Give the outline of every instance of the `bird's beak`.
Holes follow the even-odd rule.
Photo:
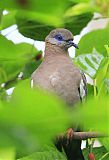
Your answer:
[[[68,48],[72,46],[73,46],[77,49],[79,49],[78,45],[73,42],[72,40],[68,40],[67,43]]]
[[[77,49],[79,49],[78,45],[73,42],[72,41],[72,46],[73,46]]]

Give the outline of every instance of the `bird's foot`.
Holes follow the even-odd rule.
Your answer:
[[[67,131],[67,136],[66,134],[67,140],[67,146],[72,139],[74,134],[74,132],[72,128],[71,129],[70,127]]]

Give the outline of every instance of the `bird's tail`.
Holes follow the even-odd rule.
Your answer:
[[[68,160],[85,160],[83,154],[82,155],[81,144],[81,140],[76,140],[72,139],[74,140],[69,140],[65,138],[63,139],[58,139],[58,140],[55,144],[57,148],[61,153],[63,149],[66,154]]]

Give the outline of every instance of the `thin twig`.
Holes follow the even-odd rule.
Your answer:
[[[109,152],[106,153],[106,154],[102,156],[99,160],[102,160],[107,157],[108,154],[109,156]]]
[[[85,140],[89,138],[100,138],[107,137],[107,135],[95,132],[74,132],[73,135],[72,139],[73,138],[74,139]]]

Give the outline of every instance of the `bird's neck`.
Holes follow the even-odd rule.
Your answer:
[[[59,55],[68,56],[68,51],[63,49],[63,48],[60,47],[49,43],[46,43],[45,46],[45,58],[49,57],[50,56],[54,57],[54,56],[58,55],[57,56]]]

